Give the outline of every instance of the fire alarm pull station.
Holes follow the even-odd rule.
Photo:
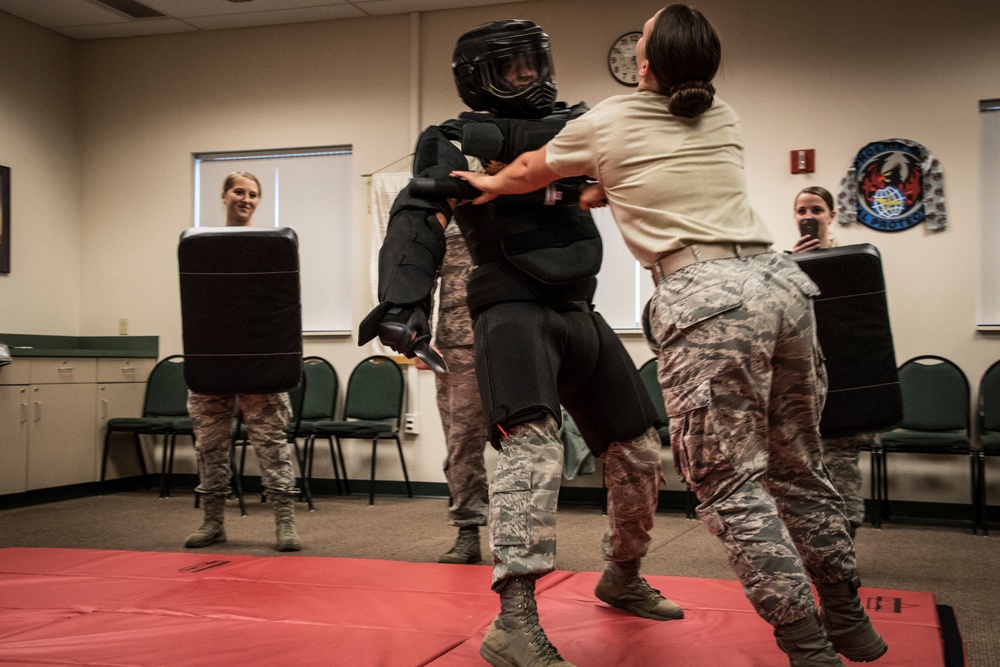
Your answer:
[[[805,149],[801,150],[791,150],[791,174],[806,173],[814,173],[815,153],[814,149]]]

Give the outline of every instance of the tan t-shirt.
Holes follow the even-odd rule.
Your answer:
[[[571,121],[546,145],[548,167],[562,176],[586,175],[602,182],[613,214],[632,253],[647,269],[666,253],[694,243],[730,242],[772,244],[772,236],[748,202],[744,172],[743,149],[738,117],[728,105],[717,99],[712,107],[694,120],[671,115],[667,109],[667,98],[654,92],[645,91],[606,99],[580,118]]]

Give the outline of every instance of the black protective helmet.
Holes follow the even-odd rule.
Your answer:
[[[461,99],[473,110],[488,111],[502,117],[519,118],[540,118],[552,112],[556,97],[556,89],[548,35],[531,20],[505,20],[484,24],[462,35],[456,44],[452,64],[455,82]]]

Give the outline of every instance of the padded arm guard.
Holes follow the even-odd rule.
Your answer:
[[[443,228],[436,215],[440,212],[450,219],[451,210],[446,201],[415,197],[407,186],[398,195],[392,207],[386,235],[379,253],[379,275],[378,296],[380,304],[362,322],[359,328],[359,344],[365,344],[377,335],[379,324],[394,306],[402,306],[423,311],[425,321],[429,310],[438,270],[444,256],[446,247]],[[445,177],[454,169],[464,169],[468,167],[466,159],[444,134],[440,128],[430,127],[421,135],[416,147],[413,169],[415,176],[438,178]]]
[[[438,269],[443,259],[446,247],[443,229],[436,215],[437,210],[402,209],[395,212],[390,219],[385,239],[379,253],[379,280],[378,291],[379,301],[402,305],[419,303],[428,298],[433,291]]]
[[[359,344],[366,343],[377,335],[377,326],[392,307],[401,306],[422,310],[426,318],[439,267],[445,252],[444,232],[436,216],[437,210],[406,208],[397,211],[394,205],[386,236],[379,254],[379,278],[378,293],[380,304],[362,322],[359,328]]]

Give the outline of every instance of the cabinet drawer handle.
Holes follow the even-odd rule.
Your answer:
[[[34,421],[39,421],[41,418],[41,411],[42,403],[39,401],[35,401],[33,405],[34,405]]]
[[[20,423],[25,423],[28,419],[28,403],[20,403]]]
[[[74,371],[74,367],[64,366],[62,366],[57,369],[61,373],[66,373]]]

